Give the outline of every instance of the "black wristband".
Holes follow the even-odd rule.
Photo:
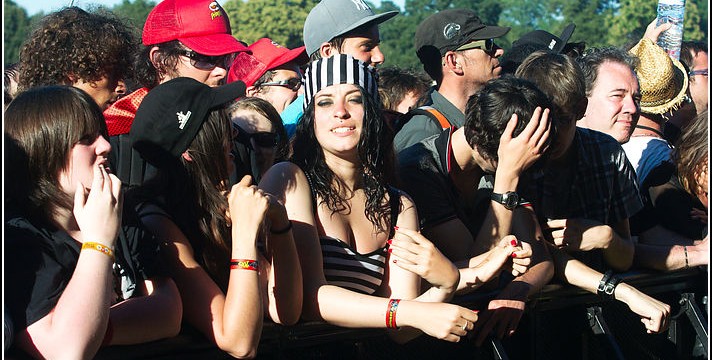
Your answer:
[[[281,229],[274,230],[274,229],[270,227],[270,233],[273,234],[277,235],[284,234],[288,232],[292,229],[292,224],[291,220],[290,220],[285,228]]]
[[[613,295],[616,287],[620,282],[620,278],[613,276],[613,272],[609,269],[603,276],[599,283],[597,290],[598,295],[605,299],[609,299],[613,298]]]

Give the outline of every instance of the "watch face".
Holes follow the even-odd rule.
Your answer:
[[[504,194],[504,204],[508,209],[512,209],[516,207],[519,203],[519,199],[518,194],[517,194],[513,192],[508,192]]]

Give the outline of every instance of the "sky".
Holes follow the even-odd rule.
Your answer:
[[[73,5],[75,5],[83,8],[90,4],[99,4],[111,7],[122,2],[121,0],[15,0],[15,3],[26,10],[30,16],[42,11],[46,14],[59,9],[70,4],[73,1]],[[405,0],[396,0],[393,2],[402,8]],[[380,6],[380,0],[376,0],[371,2],[377,5],[375,6]]]

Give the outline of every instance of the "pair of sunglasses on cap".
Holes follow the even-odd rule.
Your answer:
[[[235,139],[240,142],[246,145],[251,145],[250,140],[254,140],[254,141],[257,146],[270,148],[272,147],[276,147],[279,141],[279,137],[277,133],[269,132],[257,131],[259,132],[250,133],[245,130],[238,125],[233,122],[233,130],[237,132]]]

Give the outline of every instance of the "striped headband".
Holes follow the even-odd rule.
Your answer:
[[[366,92],[376,103],[380,103],[377,88],[377,76],[374,68],[361,61],[354,58],[350,55],[339,54],[328,58],[324,58],[311,62],[308,66],[304,74],[303,83],[305,87],[304,106],[304,110],[308,107],[317,93],[324,88],[336,84],[352,84],[361,86]]]

